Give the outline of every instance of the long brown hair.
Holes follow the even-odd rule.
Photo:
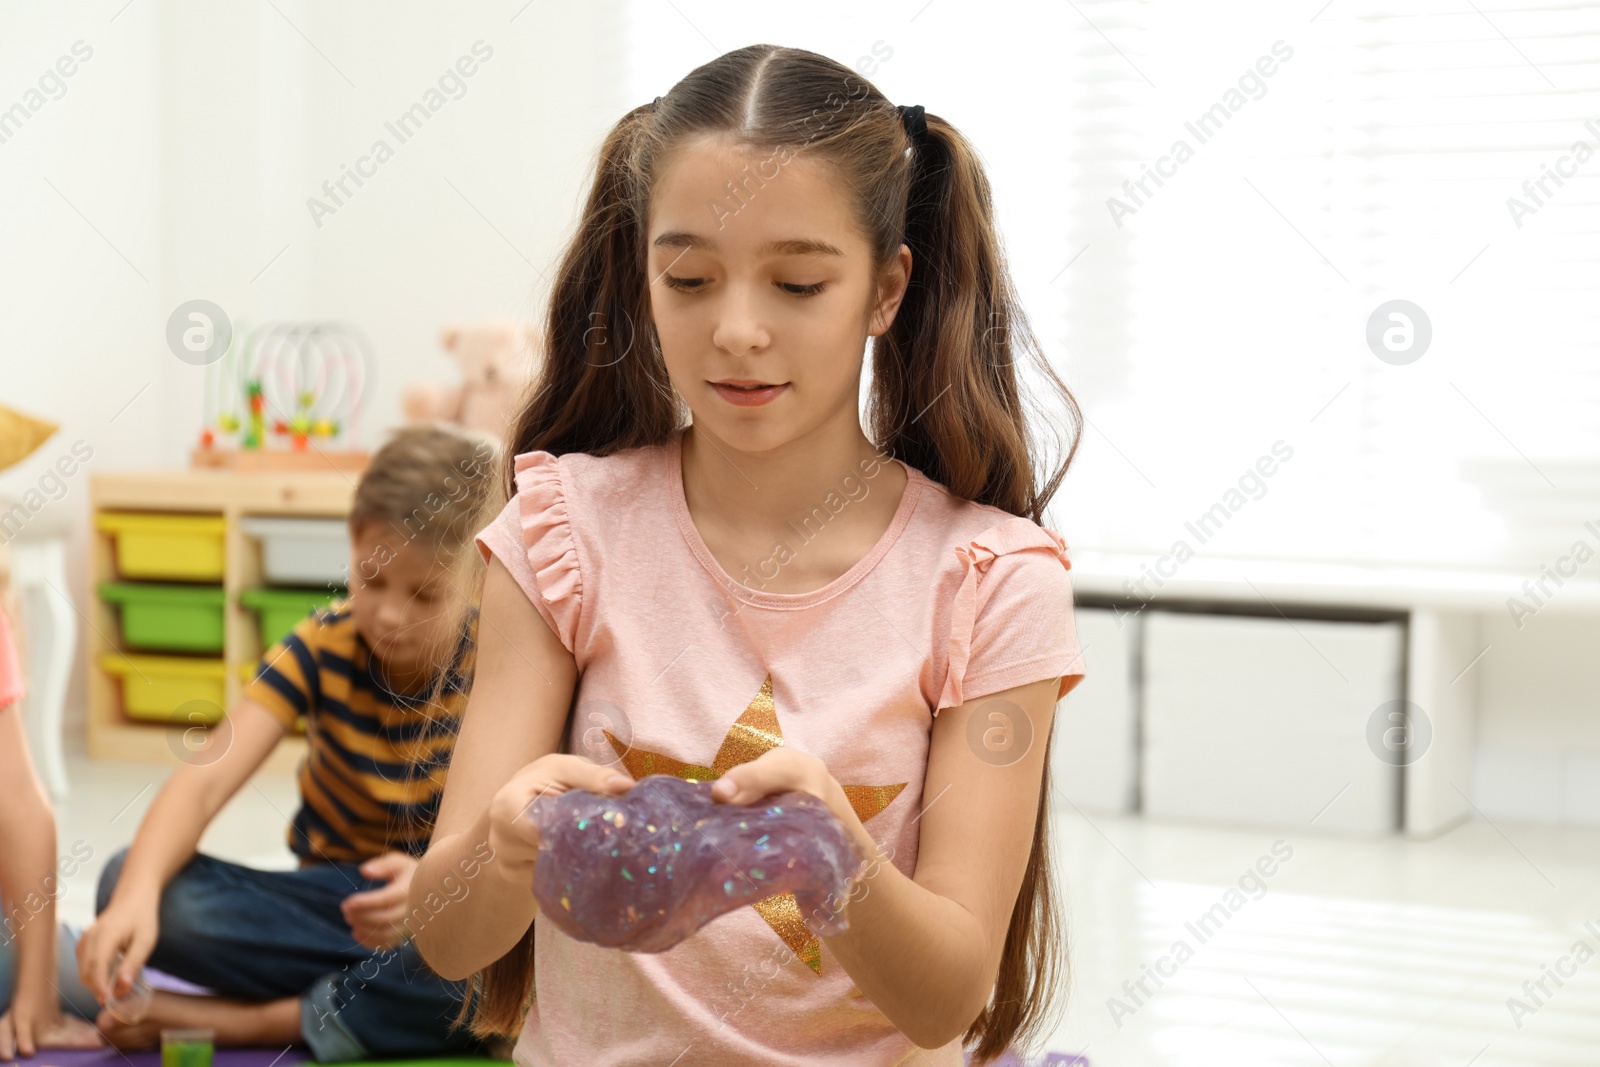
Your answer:
[[[927,134],[913,146],[897,108],[851,69],[816,53],[768,44],[734,50],[694,70],[655,103],[633,108],[608,131],[576,233],[564,253],[549,302],[545,360],[502,453],[504,500],[515,495],[514,457],[530,451],[601,454],[663,443],[683,425],[683,409],[671,386],[649,311],[646,222],[652,187],[671,151],[691,137],[713,133],[757,149],[777,148],[829,162],[853,192],[855,216],[880,271],[888,266],[904,242],[914,258],[907,292],[890,329],[873,341],[868,436],[878,446],[962,497],[1040,522],[1076,450],[1082,425],[1078,405],[1037,347],[1009,277],[994,224],[990,187],[975,149],[951,124],[927,113]],[[1066,977],[1066,945],[1052,890],[1048,830],[1050,783],[1047,759],[1026,872],[1012,913],[993,997],[963,1036],[978,1064],[1043,1033],[1054,987]],[[533,926],[512,951],[474,977],[474,1032],[512,1034],[520,1027],[533,988]],[[1053,403],[1035,411],[1063,414],[1065,426],[1052,422],[1059,462],[1052,467],[1030,432],[1016,364],[1026,354]],[[1070,429],[1063,456],[1059,437]]]

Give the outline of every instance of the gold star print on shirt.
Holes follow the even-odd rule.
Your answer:
[[[651,774],[670,774],[692,781],[710,781],[784,743],[774,701],[772,679],[768,673],[760,689],[728,731],[712,763],[708,766],[687,763],[666,755],[628,746],[608,730],[603,732],[635,781]],[[796,955],[819,976],[821,972],[820,939],[806,927],[793,892],[772,895],[752,905]],[[864,823],[885,809],[907,785],[903,782],[890,785],[845,785],[841,786],[855,814]]]

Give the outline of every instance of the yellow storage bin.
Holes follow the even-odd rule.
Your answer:
[[[121,680],[124,713],[131,718],[191,725],[210,725],[220,720],[224,715],[226,667],[223,660],[151,655],[104,653],[98,659],[101,670]]]
[[[100,511],[95,518],[96,527],[114,537],[117,570],[122,577],[203,581],[220,581],[224,574],[225,519],[220,515],[203,515],[172,513]]]

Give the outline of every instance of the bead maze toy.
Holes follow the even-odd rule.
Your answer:
[[[192,466],[240,469],[364,469],[370,454],[360,448],[359,422],[372,362],[369,341],[354,325],[337,322],[282,322],[235,331],[233,342],[220,360],[206,367],[204,424],[191,458]]]

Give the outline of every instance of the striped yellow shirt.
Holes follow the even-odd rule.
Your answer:
[[[424,692],[400,693],[388,687],[344,600],[306,617],[266,653],[242,696],[266,709],[290,729],[303,719],[309,750],[297,773],[302,803],[288,830],[289,848],[306,861],[356,863],[391,850],[419,856],[425,851],[437,811],[460,716],[470,684],[477,618],[474,610],[439,702],[429,706]]]

